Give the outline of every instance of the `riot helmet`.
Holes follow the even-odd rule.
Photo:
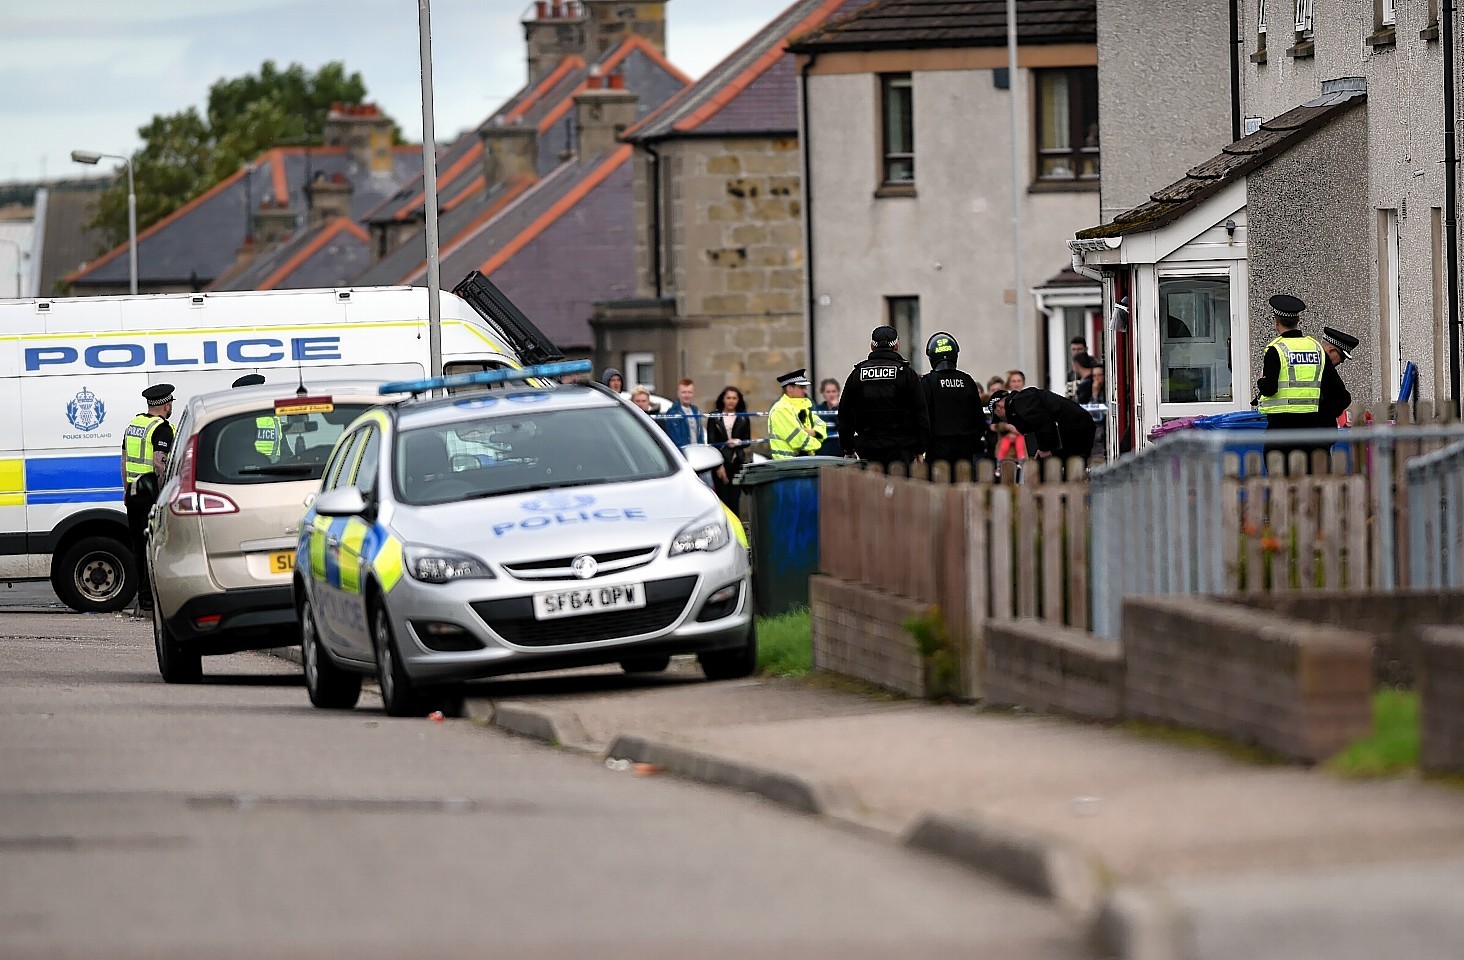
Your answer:
[[[946,332],[937,332],[927,341],[926,354],[930,362],[932,370],[955,368],[959,352],[959,345],[954,336]]]

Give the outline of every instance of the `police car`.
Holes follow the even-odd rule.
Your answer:
[[[628,671],[664,670],[673,654],[696,654],[709,679],[743,677],[755,669],[756,649],[748,562],[741,528],[696,474],[717,468],[722,456],[712,447],[691,446],[680,452],[648,417],[599,385],[562,385],[543,379],[587,372],[590,364],[577,361],[387,385],[382,393],[412,393],[412,398],[374,408],[355,422],[334,448],[318,496],[302,521],[294,581],[308,694],[317,707],[349,709],[357,700],[363,676],[376,676],[388,714],[404,716],[460,706],[462,680],[576,666],[618,663]],[[421,395],[445,388],[450,395],[429,400]]]

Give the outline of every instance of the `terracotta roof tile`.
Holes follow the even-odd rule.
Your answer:
[[[870,5],[794,39],[790,47],[797,52],[1005,45],[1007,37],[1006,0],[876,0]],[[1022,45],[1096,41],[1096,0],[1017,0],[1017,26]]]

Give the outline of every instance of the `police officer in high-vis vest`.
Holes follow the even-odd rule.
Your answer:
[[[254,446],[256,452],[275,461],[281,451],[282,433],[279,418],[272,416],[258,416],[256,420],[256,435]],[[262,375],[256,373],[241,376],[232,383],[233,388],[261,385],[266,382]]]
[[[174,386],[170,384],[160,383],[147,388],[142,394],[147,403],[147,412],[136,415],[124,430],[123,459],[124,501],[138,575],[138,598],[140,608],[147,612],[153,608],[145,551],[145,540],[149,514],[158,496],[158,475],[165,465],[174,437],[174,431],[168,420],[172,410]]]
[[[777,377],[784,395],[770,408],[768,429],[772,459],[783,459],[816,454],[827,436],[827,424],[811,410],[813,406],[807,394],[810,383],[804,368]]]
[[[1263,356],[1262,375],[1257,382],[1258,398],[1257,409],[1266,416],[1268,430],[1316,428],[1324,392],[1346,391],[1335,368],[1328,359],[1320,341],[1300,331],[1300,315],[1307,307],[1298,297],[1281,294],[1269,299],[1278,336],[1267,345]],[[1308,453],[1312,446],[1298,447]]]

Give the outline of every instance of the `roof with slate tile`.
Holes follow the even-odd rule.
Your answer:
[[[876,0],[871,5],[841,17],[793,40],[790,46],[796,52],[820,52],[846,50],[945,48],[1005,45],[1007,39],[1006,0]],[[1096,0],[1016,0],[1018,40],[1023,45],[1096,42],[1097,15]]]
[[[140,286],[195,282],[205,286],[229,270],[243,244],[252,219],[245,205],[259,206],[263,201],[285,197],[304,219],[304,188],[316,174],[341,175],[352,185],[351,216],[359,219],[394,193],[402,181],[420,173],[422,160],[420,147],[400,146],[393,149],[393,171],[376,175],[355,162],[345,147],[282,147],[270,150],[138,235],[138,265]],[[122,244],[66,279],[82,291],[89,286],[127,284],[129,272],[127,245]]]
[[[309,230],[300,232],[287,241],[259,256],[243,269],[221,277],[210,289],[222,291],[288,289],[352,286],[355,278],[370,262],[370,235],[355,221],[346,217],[335,217]]]
[[[1365,90],[1346,89],[1323,95],[1261,124],[1257,131],[1227,146],[1217,155],[1189,170],[1184,177],[1153,194],[1148,201],[1117,216],[1109,223],[1079,231],[1076,235],[1078,240],[1114,237],[1154,230],[1173,222],[1208,198],[1302,141],[1339,115],[1365,102]]]
[[[626,141],[652,141],[685,134],[797,133],[798,123],[797,70],[794,56],[787,51],[787,39],[820,26],[831,18],[868,5],[871,0],[798,0],[767,24],[764,28],[696,82],[622,135]]]

